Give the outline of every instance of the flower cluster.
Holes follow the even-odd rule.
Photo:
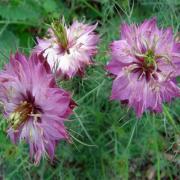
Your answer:
[[[38,43],[31,54],[29,58],[18,52],[10,57],[10,61],[0,73],[0,101],[3,105],[4,111],[4,115],[8,123],[8,128],[7,132],[13,143],[17,143],[23,140],[29,144],[30,154],[36,165],[40,162],[41,157],[48,155],[51,160],[53,160],[55,148],[58,142],[63,139],[70,141],[69,135],[64,123],[72,112],[72,111],[76,104],[71,98],[70,94],[57,86],[54,74],[69,78],[73,77],[76,73],[83,73],[85,66],[92,63],[91,58],[96,54],[97,50],[96,46],[100,38],[93,32],[97,25],[89,25],[74,21],[72,25],[68,28],[66,27],[65,23],[53,22],[51,27],[48,31],[49,38],[41,40],[38,37]]]
[[[56,77],[71,78],[78,74],[82,74],[86,66],[92,63],[92,58],[97,52],[97,45],[99,41],[99,37],[94,31],[96,28],[97,24],[93,25],[86,24],[75,21],[68,28],[63,20],[62,22],[53,22],[47,33],[47,37],[43,39],[37,38],[37,44],[29,58],[18,52],[10,57],[10,61],[0,73],[0,101],[3,105],[4,111],[4,116],[7,120],[8,124],[7,132],[12,142],[17,143],[23,140],[29,144],[30,154],[36,165],[46,154],[52,161],[54,156],[56,146],[59,141],[64,140],[70,141],[69,134],[64,123],[70,116],[76,104],[72,99],[70,94],[58,86],[55,80]],[[162,112],[162,102],[170,102],[172,99],[180,96],[180,89],[177,84],[176,77],[180,75],[180,41],[173,37],[172,29],[158,29],[155,17],[154,19],[144,21],[140,26],[134,24],[128,25],[124,23],[121,27],[121,39],[113,42],[110,46],[111,54],[111,59],[107,66],[107,71],[114,75],[115,79],[113,83],[111,99],[119,101],[126,104],[130,107],[133,107],[138,118],[142,115],[144,111],[149,110],[153,112]]]
[[[173,38],[172,30],[173,29],[169,28],[165,30],[157,28],[156,20],[154,17],[153,19],[144,21],[141,25],[138,26],[133,24],[131,25],[123,24],[121,27],[121,40],[115,41],[110,45],[112,58],[107,66],[107,70],[111,73],[116,77],[113,83],[111,99],[115,99],[128,104],[128,106],[134,108],[138,117],[140,117],[145,110],[148,109],[154,112],[162,112],[162,104],[164,101],[169,102],[174,98],[180,96],[180,89],[177,85],[175,78],[180,75],[180,43],[176,42]]]

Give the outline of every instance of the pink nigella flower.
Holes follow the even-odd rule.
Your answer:
[[[41,157],[47,154],[52,159],[53,159],[55,147],[58,141],[62,139],[68,140],[69,138],[68,133],[65,127],[64,122],[72,112],[72,110],[75,104],[73,102],[70,95],[62,89],[58,88],[55,83],[54,77],[43,64],[40,58],[35,54],[34,54],[27,60],[25,56],[17,52],[16,55],[10,57],[10,63],[6,66],[4,70],[0,72],[0,99],[4,107],[4,114],[8,121],[9,126],[8,130],[8,134],[14,143],[24,140],[29,144],[30,148],[30,155],[34,160],[36,164],[40,161]]]
[[[180,89],[177,85],[175,78],[180,75],[180,43],[174,41],[171,27],[165,30],[161,29],[158,29],[155,18],[153,19],[144,21],[141,25],[137,26],[133,24],[131,25],[123,24],[121,27],[121,40],[115,41],[111,44],[111,54],[112,58],[107,66],[107,70],[111,73],[116,77],[113,83],[112,92],[111,98],[127,103],[129,107],[133,107],[135,110],[138,117],[140,117],[145,110],[148,109],[155,112],[162,112],[162,102],[170,102],[172,98],[180,96]]]
[[[92,63],[91,59],[97,52],[97,44],[100,38],[94,33],[95,27],[96,29],[97,24],[93,25],[89,25],[81,23],[75,20],[70,27],[67,27],[63,21],[63,23],[57,22],[52,23],[52,28],[49,29],[48,38],[41,39],[37,39],[38,43],[35,49],[36,53],[41,53],[47,60],[51,68],[52,72],[57,72],[59,75],[71,78],[77,73],[83,74],[84,67]]]

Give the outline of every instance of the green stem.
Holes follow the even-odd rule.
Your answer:
[[[133,127],[131,135],[127,146],[126,149],[128,149],[132,141],[134,134],[135,130],[139,120],[136,120],[134,127]]]
[[[156,136],[156,134],[155,129],[156,131],[155,122],[155,116],[153,113],[153,134],[155,141],[156,139],[155,146],[157,158],[157,176],[158,180],[162,179],[159,177],[161,177],[160,172],[160,160],[159,153],[158,149],[159,151],[157,139]]]
[[[92,10],[100,17],[102,17],[102,14],[95,8],[89,3],[87,1],[83,0],[81,0],[86,6],[87,4],[87,8],[88,7]]]
[[[164,114],[167,118],[167,119],[169,122],[173,127],[176,132],[179,133],[178,130],[178,129],[175,122],[173,118],[169,112],[167,107],[164,105],[163,106]]]

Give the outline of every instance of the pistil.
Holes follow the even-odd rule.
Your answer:
[[[67,34],[64,23],[62,23],[55,21],[57,22],[53,22],[52,25],[51,23],[52,29],[58,41],[59,44],[60,42],[61,47],[65,50],[67,50],[68,44]]]
[[[156,64],[154,52],[152,50],[148,50],[144,57],[144,62],[147,67],[150,67],[155,65]]]

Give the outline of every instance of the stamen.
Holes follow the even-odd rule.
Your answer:
[[[34,113],[34,108],[32,104],[27,102],[28,101],[23,101],[14,111],[14,112],[10,114],[8,121],[9,121],[11,125],[14,130],[17,130],[19,127],[20,126],[27,121],[30,116],[34,116],[35,120],[36,119],[40,117],[42,116],[39,114]]]

